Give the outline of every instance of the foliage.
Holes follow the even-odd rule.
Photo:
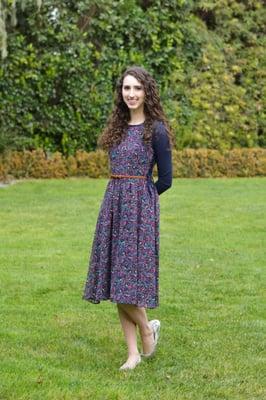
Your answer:
[[[158,82],[164,106],[176,136],[177,148],[209,148],[221,150],[243,147],[265,146],[265,69],[263,53],[265,46],[264,24],[265,12],[261,1],[240,2],[233,0],[212,1],[208,0],[197,1],[171,0],[165,1],[123,0],[43,1],[39,11],[35,1],[26,1],[23,8],[17,3],[16,15],[17,21],[16,27],[7,19],[7,30],[8,56],[4,59],[0,68],[0,151],[11,148],[20,150],[42,148],[47,152],[59,151],[66,155],[73,155],[78,149],[90,151],[95,149],[97,138],[105,123],[112,105],[114,88],[117,79],[126,66],[133,64],[143,65],[152,73]]]

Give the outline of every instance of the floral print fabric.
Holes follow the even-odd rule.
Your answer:
[[[120,144],[113,147],[109,152],[110,174],[123,175],[145,175],[148,179],[134,178],[111,178],[108,182],[98,216],[89,263],[87,278],[84,290],[83,299],[96,304],[103,300],[109,300],[116,303],[132,304],[140,307],[153,308],[159,306],[159,218],[160,210],[158,193],[152,177],[152,172],[155,161],[153,146],[144,144],[142,140],[143,124],[140,125],[129,126],[126,137]]]

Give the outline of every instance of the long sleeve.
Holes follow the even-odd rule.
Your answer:
[[[172,183],[172,154],[166,129],[162,121],[157,121],[154,126],[153,140],[152,140],[155,157],[155,161],[157,165],[158,173],[158,179],[155,183],[156,188],[159,195],[171,187]]]

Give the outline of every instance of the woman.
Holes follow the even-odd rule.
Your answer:
[[[160,214],[159,195],[171,187],[172,179],[172,165],[171,150],[173,139],[161,105],[155,80],[143,67],[134,66],[127,68],[117,83],[115,105],[106,127],[98,141],[98,145],[104,149],[108,150],[111,172],[98,217],[90,259],[87,279],[84,291],[83,299],[96,303],[107,299],[117,304],[119,317],[128,348],[128,358],[119,370],[134,369],[142,358],[153,356],[158,341],[160,326],[160,320],[148,321],[146,308],[156,308],[159,304],[159,218]],[[139,353],[137,345],[137,327],[139,328],[142,344],[142,352]],[[152,172],[156,162],[158,171],[158,179],[154,184]]]

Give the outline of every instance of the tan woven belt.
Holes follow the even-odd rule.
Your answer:
[[[143,176],[137,175],[138,176],[123,175],[117,175],[111,174],[110,177],[113,178],[140,178],[145,179],[146,177],[147,176]]]

